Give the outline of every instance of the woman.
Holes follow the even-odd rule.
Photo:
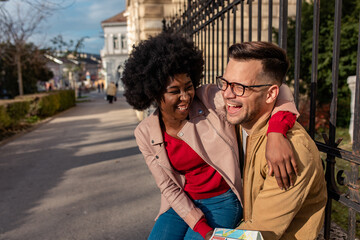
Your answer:
[[[148,166],[153,175],[161,193],[161,206],[157,220],[149,236],[150,240],[169,239],[173,240],[182,239],[209,239],[215,227],[234,228],[239,224],[242,216],[242,208],[241,199],[242,189],[238,147],[234,127],[225,121],[225,116],[221,113],[223,105],[222,99],[216,86],[210,85],[196,89],[202,76],[204,62],[202,56],[202,52],[197,49],[192,42],[181,36],[174,34],[163,33],[142,42],[134,48],[126,64],[122,79],[125,89],[124,95],[128,103],[138,110],[144,110],[154,103],[158,106],[157,110],[139,124],[135,131],[136,140]]]
[[[116,96],[117,88],[114,82],[111,82],[108,87],[106,91],[107,96],[107,100],[108,100],[111,105],[114,99],[115,102],[116,100]]]

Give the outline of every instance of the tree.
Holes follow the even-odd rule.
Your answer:
[[[70,55],[77,56],[80,51],[80,49],[84,47],[84,42],[86,38],[89,38],[87,36],[81,38],[75,42],[73,41],[75,40],[69,40],[68,42],[63,39],[62,35],[58,35],[50,40],[53,45],[52,51],[53,51],[57,54],[55,55],[60,55],[60,57],[67,57]]]
[[[10,62],[16,66],[18,89],[19,95],[23,95],[24,91],[23,80],[23,64],[22,62],[24,49],[30,37],[40,28],[43,21],[50,16],[53,11],[61,7],[65,0],[32,0],[34,1],[26,0],[12,0],[8,2],[0,2],[0,28],[3,30],[0,38],[0,42],[10,43],[14,47],[12,52],[6,51],[7,55],[4,57],[4,61]],[[1,50],[0,54],[4,54],[3,50]]]
[[[34,44],[31,43],[24,46],[21,60],[22,64],[22,68],[24,80],[24,93],[26,94],[33,93],[37,91],[37,81],[47,81],[53,77],[53,73],[46,67],[47,60],[43,57],[46,50],[41,50],[37,48]],[[17,95],[18,91],[18,87],[16,83],[17,75],[17,70],[16,66],[6,61],[0,61],[0,72],[6,73],[2,78],[0,75],[0,85],[3,90],[6,89],[6,91],[0,92],[0,98],[7,97],[13,98]],[[12,44],[6,43],[2,43],[0,46],[4,53],[7,54],[13,52],[15,48]]]
[[[356,74],[356,60],[359,23],[360,2],[356,0],[343,1],[342,10],[341,31],[338,92],[338,118],[337,122],[339,126],[348,126],[350,115],[350,92],[347,85],[347,77]],[[318,83],[317,88],[318,98],[317,98],[319,106],[323,106],[330,103],[332,87],[332,64],[333,46],[334,24],[335,0],[328,0],[326,1],[321,1],[320,12],[319,54],[318,57]],[[303,1],[302,5],[301,28],[301,45],[300,78],[303,82],[300,86],[300,93],[305,94],[309,91],[311,80],[312,50],[313,28],[313,2]],[[295,20],[290,18],[288,33],[288,47],[287,52],[291,62],[294,63],[295,45]],[[288,73],[289,79],[294,79],[294,68],[291,68]]]

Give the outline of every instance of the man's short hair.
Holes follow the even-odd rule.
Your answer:
[[[251,60],[259,60],[262,62],[263,70],[264,75],[273,81],[281,85],[289,68],[289,61],[287,57],[286,52],[281,48],[272,43],[268,42],[254,41],[256,42],[247,42],[235,44],[229,47],[229,57],[238,60],[242,60],[246,61]]]

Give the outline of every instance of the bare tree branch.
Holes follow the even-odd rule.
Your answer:
[[[10,2],[0,2],[0,25],[2,32],[0,39],[0,42],[6,42],[14,45],[15,49],[12,58],[17,67],[19,91],[20,96],[23,94],[22,65],[22,58],[23,50],[28,40],[41,26],[45,19],[49,17],[54,11],[68,7],[73,4],[76,0],[10,0]],[[65,2],[70,2],[70,5],[65,6]]]

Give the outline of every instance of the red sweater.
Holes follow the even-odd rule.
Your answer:
[[[191,199],[201,199],[214,197],[226,192],[230,188],[226,182],[216,170],[205,162],[194,150],[183,141],[173,137],[164,132],[165,147],[171,164],[174,169],[185,175],[185,183],[184,190]],[[207,220],[203,217],[198,221],[193,230],[199,233],[205,238],[205,235],[213,229],[207,224]]]
[[[183,141],[172,137],[165,132],[164,135],[165,146],[170,162],[174,169],[184,175],[186,180],[184,190],[190,198],[195,199],[194,200],[214,197],[225,193],[229,188],[228,184],[216,170],[205,162],[194,150]],[[268,132],[281,132],[286,138],[286,133],[288,129],[292,128],[296,120],[296,116],[289,112],[278,112],[272,116],[269,122]],[[204,217],[198,221],[193,230],[201,234],[205,239],[205,235],[213,229],[207,224],[206,220]]]
[[[185,183],[184,190],[189,196],[191,198],[195,200],[209,198],[217,196],[222,194],[226,192],[229,188],[228,184],[216,170],[205,162],[194,150],[183,141],[170,136],[164,131],[164,135],[165,147],[171,164],[173,168],[185,176],[186,181]]]

